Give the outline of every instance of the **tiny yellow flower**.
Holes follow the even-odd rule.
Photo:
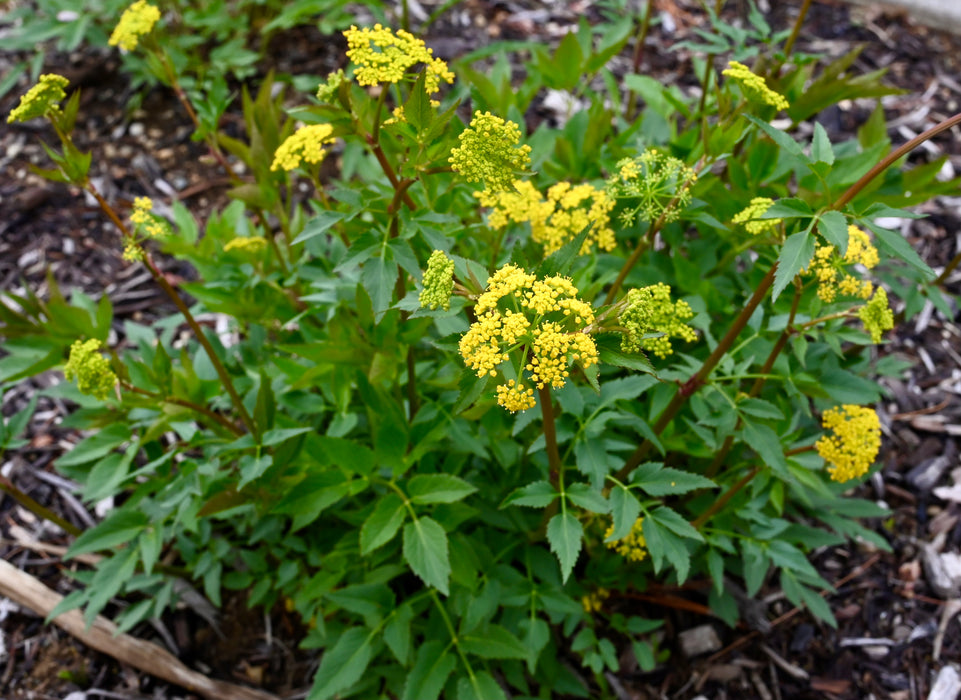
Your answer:
[[[442,308],[446,311],[450,306],[450,300],[453,288],[454,261],[447,257],[443,251],[435,249],[428,260],[427,269],[424,274],[422,283],[423,289],[419,296],[420,307],[433,309]]]
[[[607,548],[614,550],[629,561],[638,562],[642,561],[646,556],[646,542],[643,532],[643,522],[644,518],[640,517],[635,521],[630,532],[622,539],[605,542]],[[613,523],[607,530],[605,534],[605,540],[613,534],[614,528]]]
[[[766,197],[757,197],[752,199],[746,208],[734,216],[732,222],[736,224],[743,224],[746,231],[754,235],[759,235],[776,232],[778,227],[782,223],[782,219],[759,219],[774,204],[774,200]]]
[[[573,185],[567,182],[557,183],[548,190],[545,200],[529,181],[517,180],[513,184],[513,189],[496,192],[486,190],[475,193],[482,205],[494,208],[487,221],[492,228],[504,228],[510,223],[530,223],[532,240],[544,245],[544,255],[550,255],[578,235],[588,226],[592,226],[580,250],[581,255],[586,254],[596,245],[598,249],[608,251],[615,247],[615,236],[610,224],[610,212],[615,203],[604,189],[598,189],[589,184]]]
[[[672,302],[670,298],[671,287],[662,283],[628,291],[625,306],[619,317],[620,324],[623,329],[621,348],[625,353],[638,353],[643,348],[663,359],[673,352],[670,338],[679,338],[690,343],[697,339],[696,332],[684,322],[694,316],[693,311],[687,302],[680,300]],[[644,335],[661,332],[662,336],[645,338]]]
[[[312,164],[320,164],[326,156],[325,146],[336,141],[332,136],[333,128],[330,124],[317,124],[301,127],[284,141],[277,149],[271,167],[272,172],[281,169],[289,172],[300,166],[302,162]]]
[[[493,115],[489,112],[483,113],[476,111],[469,125],[459,136],[460,145],[452,149],[449,161],[453,170],[459,173],[469,182],[483,182],[491,193],[510,189],[518,173],[525,171],[529,165],[531,148],[527,145],[519,145],[521,133],[517,124]]]
[[[134,202],[134,208],[130,216],[131,222],[149,238],[158,238],[164,236],[169,232],[165,222],[155,215],[150,213],[153,208],[153,203],[151,199],[147,197],[137,197]]]
[[[638,156],[621,160],[617,165],[617,172],[607,180],[608,195],[623,205],[621,219],[625,225],[630,225],[635,219],[652,222],[662,217],[665,223],[676,220],[692,198],[692,188],[697,179],[697,174],[680,160],[652,148],[646,150]]]
[[[582,597],[582,605],[585,611],[589,614],[600,612],[606,599],[610,597],[610,591],[605,588],[599,588]]]
[[[110,46],[120,46],[123,50],[132,51],[137,47],[140,37],[149,34],[161,16],[159,9],[143,0],[139,0],[127,8],[121,17],[108,42]]]
[[[846,266],[858,264],[870,269],[879,263],[878,250],[871,244],[868,234],[854,226],[848,226],[848,247],[843,257],[837,254],[834,246],[818,244],[807,272],[815,277],[818,282],[817,296],[826,303],[833,303],[839,294],[869,299],[873,291],[873,283],[861,280],[845,271]]]
[[[425,64],[425,88],[428,95],[437,92],[441,80],[452,84],[454,75],[443,60],[434,57],[430,48],[421,40],[404,30],[399,30],[395,33],[377,23],[373,29],[352,27],[344,32],[348,45],[347,57],[357,66],[353,74],[358,85],[369,86],[385,83],[396,83],[403,80],[413,66],[419,63]]]
[[[249,236],[247,237],[238,237],[231,240],[224,245],[224,252],[238,251],[247,254],[256,255],[263,251],[267,246],[267,241],[264,237],[258,236]]]
[[[817,452],[829,465],[828,470],[833,480],[842,483],[864,475],[876,459],[881,443],[880,423],[877,413],[871,408],[847,404],[842,406],[829,409],[822,416],[823,429],[833,431],[833,435],[823,435],[815,444]]]
[[[66,98],[65,89],[69,83],[68,78],[55,74],[45,74],[40,76],[38,83],[32,87],[20,99],[19,105],[10,112],[7,119],[7,123],[24,122],[37,117],[52,115],[60,113],[59,102]]]
[[[64,369],[65,376],[68,381],[76,378],[79,391],[86,395],[91,395],[100,400],[105,400],[110,394],[117,382],[117,377],[111,369],[109,361],[98,352],[101,346],[101,342],[95,338],[85,341],[76,340],[71,346],[69,358]]]
[[[732,79],[740,86],[742,92],[747,99],[752,102],[769,105],[775,107],[779,110],[785,110],[789,108],[789,103],[785,97],[769,88],[762,77],[755,74],[745,65],[735,61],[729,61],[729,67],[722,72],[723,75]]]
[[[889,303],[886,291],[882,287],[878,287],[872,299],[858,310],[858,314],[866,330],[871,336],[872,342],[879,343],[884,332],[894,328],[893,311],[889,307]]]
[[[502,364],[511,362],[517,380],[511,379],[497,388],[498,404],[511,411],[525,410],[535,405],[534,390],[525,383],[525,374],[537,389],[562,387],[568,379],[571,365],[577,363],[584,369],[598,362],[598,351],[592,338],[585,331],[595,318],[592,306],[577,297],[578,291],[569,279],[553,275],[542,280],[514,265],[506,265],[489,277],[486,291],[479,297],[474,310],[477,319],[461,338],[459,349],[466,365],[480,377],[496,377]]]

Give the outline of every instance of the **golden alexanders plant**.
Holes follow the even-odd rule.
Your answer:
[[[310,627],[303,645],[324,650],[309,697],[504,698],[506,687],[528,694],[610,694],[604,670],[617,670],[617,648],[630,642],[644,669],[654,663],[653,621],[641,619],[626,597],[654,578],[678,585],[695,576],[709,582],[708,604],[733,625],[738,609],[725,577],[740,577],[753,597],[767,581],[829,625],[834,618],[818,591],[831,588],[805,557],[812,548],[857,535],[885,547],[884,538],[856,521],[886,512],[846,493],[874,467],[881,441],[871,349],[895,325],[887,289],[897,289],[908,317],[924,294],[945,308],[931,271],[900,236],[876,223],[918,197],[958,188],[910,170],[876,190],[909,145],[891,152],[878,117],[866,124],[857,141],[833,143],[818,124],[808,144],[771,125],[776,114],[807,120],[811,101],[826,93],[811,62],[797,65],[759,29],[745,38],[765,43],[767,71],[733,61],[719,72],[709,61],[700,99],[628,75],[650,106],[629,122],[603,106],[626,98],[604,64],[627,43],[633,24],[620,22],[569,35],[552,55],[535,50],[529,82],[589,90],[593,106],[562,127],[524,135],[520,92],[497,90],[463,66],[452,69],[413,34],[379,25],[345,31],[349,64],[286,112],[271,80],[241,98],[247,138],[233,138],[203,123],[154,33],[164,16],[138,1],[118,26],[118,43],[151,56],[233,183],[233,202],[201,224],[179,203],[165,222],[143,198],[127,214],[101,196],[87,176],[91,160],[69,138],[78,103],[64,79],[45,75],[9,118],[48,118],[60,142],[50,174],[91,192],[118,233],[117,248],[131,264],[145,266],[176,307],[178,316],[146,327],[128,321],[109,348],[110,300],[9,298],[0,311],[12,353],[26,357],[4,383],[59,365],[79,383],[58,389],[86,409],[76,423],[97,431],[56,463],[91,502],[113,495],[121,505],[74,541],[71,554],[115,549],[65,605],[82,605],[91,617],[116,593],[147,593],[122,616],[124,627],[162,613],[174,596],[171,568],[198,581],[216,604],[225,590],[244,590],[253,605],[282,601]],[[161,254],[194,264],[201,282],[174,287],[156,265]],[[229,347],[197,322],[199,311],[227,314],[240,341]],[[859,95],[863,82],[830,86],[834,100]],[[170,323],[190,329],[191,343],[174,345]],[[571,653],[590,671],[587,681],[561,661]],[[598,75],[607,92],[580,85],[582,75]],[[321,164],[338,165],[334,180],[321,175]],[[959,115],[926,134],[927,139],[961,120]],[[731,44],[731,58],[745,55],[746,46]]]

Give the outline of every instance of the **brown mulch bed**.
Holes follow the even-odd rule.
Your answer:
[[[888,554],[857,543],[816,552],[812,561],[838,591],[828,599],[840,625],[836,631],[797,611],[772,588],[766,600],[770,631],[730,630],[710,618],[644,602],[643,615],[666,618],[668,633],[660,644],[671,651],[670,661],[647,675],[631,665],[627,652],[621,675],[609,679],[618,698],[858,698],[867,697],[911,699],[927,697],[940,670],[961,663],[960,592],[936,586],[932,570],[940,554],[961,552],[961,473],[955,441],[961,430],[961,334],[955,321],[929,308],[893,333],[878,355],[904,358],[911,366],[899,378],[883,380],[890,394],[880,407],[885,425],[884,469],[857,494],[890,507],[891,519],[869,523],[895,550]],[[26,166],[47,163],[37,138],[52,139],[38,122],[0,130],[0,290],[14,292],[25,285],[46,295],[48,270],[61,288],[112,296],[118,334],[126,320],[145,323],[170,310],[144,271],[121,260],[117,234],[82,194],[33,176]],[[70,55],[51,55],[45,71],[60,72],[84,90],[76,136],[79,147],[94,149],[97,184],[121,209],[143,194],[169,204],[174,194],[201,218],[224,205],[226,184],[202,145],[190,140],[190,126],[170,92],[153,89],[137,111],[124,110],[131,96],[115,55],[83,51]],[[888,81],[910,92],[883,100],[892,140],[898,145],[960,109],[961,99],[961,38],[911,24],[905,17],[829,3],[814,4],[797,49],[840,56],[857,44],[865,44],[855,70],[889,69]],[[198,670],[217,678],[256,685],[286,697],[301,697],[317,662],[296,648],[301,629],[285,610],[248,611],[240,595],[228,599],[213,626],[202,604],[177,610],[153,627],[142,625],[134,633],[156,640]],[[178,698],[193,696],[94,653],[33,615],[0,602],[0,697],[21,698],[103,697]],[[582,17],[599,18],[594,2],[469,1],[458,5],[431,29],[427,42],[448,60],[497,39],[525,39],[553,43]],[[69,483],[57,477],[52,463],[77,437],[58,425],[69,409],[59,400],[41,398],[26,448],[0,456],[3,476],[66,519],[85,527],[96,517],[72,496]],[[65,574],[78,565],[28,543],[66,545],[69,539],[4,497],[0,502],[0,550],[4,558],[64,593],[73,585]],[[675,83],[688,68],[687,52],[669,50],[704,20],[695,2],[660,0],[662,22],[650,32],[640,71]],[[907,222],[902,231],[922,257],[938,271],[959,251],[961,192],[921,206],[928,218]],[[307,29],[297,29],[276,43],[264,66],[291,73],[326,74],[337,51],[316,51],[332,42]],[[856,100],[823,116],[833,139],[851,136],[874,105]],[[957,128],[911,156],[910,163],[947,153],[954,172],[961,172],[961,133]],[[687,659],[678,642],[680,632],[709,624],[720,638],[720,646]],[[23,407],[31,394],[57,380],[51,374],[6,391],[1,408],[6,416]],[[771,26],[787,27],[801,2],[772,2]],[[948,277],[946,288],[956,299],[961,287],[961,272]],[[170,278],[190,277],[191,271],[167,260]],[[20,57],[0,54],[0,73]],[[3,116],[16,102],[14,93],[0,101]]]

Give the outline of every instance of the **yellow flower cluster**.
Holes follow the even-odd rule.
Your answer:
[[[881,287],[877,287],[873,298],[865,305],[859,309],[858,314],[866,330],[871,336],[873,343],[880,343],[883,332],[893,329],[894,325],[893,313],[890,308],[886,291]]]
[[[637,353],[643,348],[663,359],[673,353],[671,338],[679,338],[690,343],[697,339],[696,332],[684,322],[694,316],[693,311],[687,302],[680,300],[672,302],[670,298],[671,287],[662,283],[657,284],[628,291],[624,308],[619,317],[620,324],[623,329],[621,347],[624,352]],[[643,337],[654,332],[663,334],[656,337]]]
[[[759,219],[774,204],[774,200],[766,197],[757,197],[752,199],[748,206],[733,217],[732,222],[736,224],[743,224],[747,232],[755,236],[776,232],[778,227],[782,223],[782,219]]]
[[[509,263],[489,278],[486,291],[479,297],[474,309],[477,319],[460,340],[459,349],[466,365],[480,377],[497,376],[500,365],[511,362],[517,380],[511,379],[497,388],[498,403],[509,411],[527,410],[535,405],[534,390],[524,381],[524,372],[529,373],[529,380],[539,389],[546,387],[561,388],[567,381],[570,365],[575,362],[586,368],[596,363],[598,355],[595,343],[584,331],[594,320],[593,307],[577,298],[578,291],[568,278],[552,276],[541,279]]]
[[[545,255],[550,255],[578,235],[589,225],[593,224],[579,252],[586,255],[593,246],[608,252],[615,247],[615,237],[610,225],[610,212],[615,203],[604,190],[595,188],[588,184],[574,186],[567,182],[558,183],[548,189],[546,201],[529,181],[517,180],[513,184],[513,189],[497,192],[486,190],[475,194],[483,206],[493,208],[487,221],[492,228],[504,228],[510,223],[530,223],[533,241],[543,244]]]
[[[755,74],[745,65],[736,61],[730,61],[727,68],[721,74],[736,81],[745,97],[752,102],[769,105],[775,107],[779,110],[785,110],[789,108],[789,103],[785,97],[769,88],[762,77]]]
[[[132,51],[137,47],[140,37],[150,33],[161,16],[159,9],[143,0],[138,0],[126,9],[122,15],[109,40],[109,46],[120,46],[123,50]]]
[[[697,179],[696,172],[678,159],[652,148],[633,158],[622,159],[617,165],[617,172],[607,180],[607,191],[610,196],[625,205],[620,217],[626,226],[638,218],[643,221],[654,221],[663,216],[664,223],[676,220],[684,208],[690,203],[692,196],[691,190]]]
[[[454,261],[447,257],[443,251],[434,250],[428,260],[428,265],[423,277],[422,290],[419,296],[419,303],[422,308],[428,308],[433,309],[442,308],[446,311],[450,306],[450,301],[453,285]]]
[[[395,33],[377,23],[373,29],[352,27],[344,32],[348,45],[347,56],[357,67],[354,72],[354,77],[360,86],[369,86],[385,83],[396,83],[404,79],[409,69],[419,63],[426,65],[425,87],[428,94],[437,93],[441,79],[452,84],[454,75],[443,60],[433,57],[431,49],[421,40],[404,30],[399,30]]]
[[[326,81],[319,86],[316,96],[321,102],[331,102],[337,94],[340,88],[347,80],[346,76],[342,68],[329,74]]]
[[[833,480],[842,483],[861,476],[867,472],[875,460],[880,449],[881,441],[880,421],[877,414],[872,408],[848,404],[825,411],[822,417],[823,429],[833,431],[834,435],[824,435],[814,444],[818,453],[830,465],[828,469]]]
[[[843,295],[869,299],[874,288],[870,281],[861,280],[843,271],[845,265],[860,264],[869,270],[879,263],[878,251],[871,243],[867,234],[853,225],[848,227],[848,246],[844,256],[836,255],[834,245],[818,245],[808,271],[814,275],[818,281],[818,297],[826,303],[834,302],[839,292]]]
[[[600,587],[582,597],[582,605],[585,611],[589,614],[600,612],[606,599],[610,597],[610,592],[607,588]]]
[[[333,134],[333,127],[329,124],[316,124],[301,127],[284,141],[277,149],[271,167],[272,172],[281,169],[289,172],[300,166],[302,162],[313,164],[320,164],[327,154],[324,146],[334,142]]]
[[[38,83],[29,89],[20,99],[19,105],[10,112],[7,119],[7,123],[24,122],[34,118],[60,112],[59,102],[66,98],[65,89],[69,83],[68,78],[55,74],[45,74],[40,76]]]
[[[91,395],[100,400],[105,400],[110,394],[117,381],[117,377],[111,369],[109,361],[98,352],[101,346],[101,342],[95,338],[85,341],[76,340],[71,346],[69,358],[64,369],[65,376],[68,381],[76,378],[79,391],[86,395]]]
[[[634,524],[630,532],[624,538],[604,543],[608,548],[614,550],[629,561],[640,562],[646,557],[646,541],[644,536],[642,527],[644,518],[640,516]],[[614,528],[613,523],[607,530],[605,534],[605,540],[613,534]]]
[[[256,255],[263,251],[267,246],[267,241],[264,237],[258,236],[248,236],[246,237],[237,237],[227,242],[224,246],[224,252],[239,251],[247,254]]]
[[[488,191],[493,192],[508,190],[512,187],[518,173],[525,172],[530,162],[530,145],[519,145],[521,133],[517,124],[493,115],[489,112],[484,113],[477,111],[466,129],[459,136],[460,145],[452,149],[449,161],[453,171],[460,173],[468,182],[484,182]]]
[[[153,201],[148,197],[137,197],[134,202],[134,209],[129,219],[148,237],[153,238],[163,237],[168,232],[166,227],[154,216],[150,214],[153,208]]]

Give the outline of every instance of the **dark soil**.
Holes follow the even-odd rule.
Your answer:
[[[660,647],[671,651],[669,662],[643,674],[625,649],[621,674],[608,678],[618,698],[865,698],[927,698],[938,672],[948,664],[961,665],[961,633],[954,603],[960,592],[933,587],[928,564],[940,554],[961,552],[961,479],[955,437],[961,433],[961,335],[955,321],[929,308],[889,336],[879,355],[903,358],[912,364],[897,380],[884,380],[890,394],[880,408],[885,432],[883,470],[857,493],[892,509],[890,520],[866,523],[891,544],[893,554],[856,544],[815,552],[813,563],[838,590],[827,599],[840,625],[836,631],[792,607],[780,594],[773,576],[759,616],[771,623],[766,631],[730,629],[701,611],[704,598],[695,588],[680,593],[691,605],[679,610],[676,591],[649,590],[643,598],[616,600],[617,607],[668,621]],[[50,184],[29,172],[28,164],[47,165],[37,139],[53,140],[39,121],[0,130],[0,290],[12,293],[27,287],[49,295],[48,273],[62,289],[112,295],[119,333],[125,320],[146,322],[170,311],[143,269],[121,261],[118,235],[93,203],[66,186]],[[122,210],[142,194],[168,204],[174,195],[201,218],[226,204],[226,182],[203,146],[190,140],[191,127],[171,92],[151,90],[138,110],[125,110],[132,96],[115,55],[91,50],[51,56],[43,71],[63,73],[84,90],[76,136],[79,147],[93,149],[97,186]],[[904,16],[815,3],[796,48],[838,57],[861,43],[865,47],[854,68],[861,73],[888,67],[888,80],[909,92],[883,101],[892,139],[898,145],[960,109],[961,38],[914,25]],[[168,648],[194,668],[213,677],[258,686],[284,697],[302,697],[316,664],[315,656],[296,649],[302,628],[285,610],[252,612],[237,595],[227,600],[212,625],[204,605],[185,606],[152,627],[144,625],[133,632]],[[89,650],[27,612],[0,602],[0,697],[23,698],[85,697],[178,698],[193,696]],[[497,39],[526,39],[552,44],[581,19],[599,20],[601,9],[596,2],[467,1],[446,14],[424,38],[447,60]],[[2,476],[68,520],[84,527],[96,517],[75,500],[52,463],[77,437],[58,425],[69,407],[44,397],[31,424],[28,447],[2,456]],[[62,561],[56,547],[70,540],[5,497],[0,502],[0,551],[6,559],[63,593],[74,585],[66,574],[82,564]],[[648,36],[639,72],[688,85],[689,52],[670,50],[705,21],[693,0],[659,0],[662,21]],[[958,252],[961,192],[919,207],[928,218],[905,223],[903,234],[937,272]],[[326,74],[342,60],[342,41],[302,27],[274,42],[262,67],[292,74]],[[854,101],[823,116],[833,138],[850,137],[873,109],[873,101]],[[961,133],[956,128],[910,156],[915,164],[946,153],[954,172],[961,172]],[[721,647],[688,659],[680,649],[680,632],[708,624],[720,637]],[[2,399],[4,416],[22,408],[31,394],[57,380],[52,374],[8,390]],[[801,2],[775,2],[767,17],[773,27],[790,26]],[[191,271],[167,260],[170,280],[191,277]],[[945,290],[957,298],[961,274],[948,275]],[[3,116],[13,107],[20,89],[0,100]],[[727,3],[726,18],[734,20],[743,3]],[[0,70],[22,57],[0,53]],[[530,118],[545,118],[542,104]],[[628,69],[630,54],[619,60]]]

